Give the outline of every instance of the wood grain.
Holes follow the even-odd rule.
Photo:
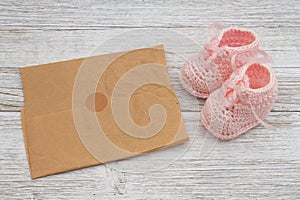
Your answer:
[[[33,0],[29,1],[11,1],[5,0],[0,3],[0,161],[0,199],[92,199],[299,199],[300,195],[300,76],[300,34],[300,5],[294,0],[275,2],[270,0],[264,1],[229,1],[225,0],[211,1],[110,1],[72,1],[68,0],[55,2]],[[119,42],[127,39],[126,32],[147,29],[172,31],[192,40],[195,46],[183,41],[175,41],[177,53],[187,59],[196,53],[209,37],[207,28],[215,20],[227,25],[240,26],[253,29],[260,36],[260,47],[274,57],[273,66],[279,80],[279,95],[272,111],[266,120],[280,130],[273,132],[260,125],[242,136],[229,142],[221,142],[212,137],[199,122],[199,111],[204,104],[204,100],[193,98],[184,91],[178,81],[178,70],[185,61],[167,52],[167,58],[171,79],[177,93],[191,141],[186,144],[135,158],[47,177],[31,181],[23,143],[19,109],[23,106],[23,93],[19,71],[19,67],[89,56],[95,48],[101,46],[101,52],[105,53],[126,49]],[[147,46],[146,41],[134,40],[129,48]],[[157,43],[164,43],[167,37],[163,34],[157,36]],[[149,169],[157,169],[153,172],[137,174],[131,171],[145,171]],[[170,42],[166,49],[171,48],[174,43]],[[111,40],[107,45],[102,43]],[[168,166],[164,164],[172,162]]]

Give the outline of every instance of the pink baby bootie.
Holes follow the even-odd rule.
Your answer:
[[[202,98],[206,98],[214,91],[222,86],[223,82],[227,80],[234,70],[235,70],[232,65],[233,59],[237,68],[239,68],[249,61],[247,60],[258,53],[266,55],[258,50],[258,40],[256,34],[253,32],[245,29],[237,28],[224,28],[216,23],[210,26],[210,31],[212,38],[209,43],[205,45],[201,52],[189,62],[188,61],[180,71],[180,81],[184,88],[193,95]],[[215,28],[220,32],[214,35],[213,31]]]
[[[238,70],[233,73],[227,81],[225,81],[221,88],[214,91],[208,98],[201,112],[201,121],[212,134],[220,139],[227,140],[237,137],[260,123],[264,124],[263,120],[267,115],[269,113],[277,95],[277,84],[275,75],[271,68],[263,64],[255,63],[249,63],[244,65]]]

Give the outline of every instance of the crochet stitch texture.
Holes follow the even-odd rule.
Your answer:
[[[249,58],[255,56],[256,54],[255,50],[258,49],[258,42],[256,34],[253,32],[245,29],[237,28],[224,28],[218,24],[213,24],[210,28],[212,39],[204,47],[201,52],[184,65],[184,66],[180,71],[180,81],[184,88],[192,95],[202,98],[207,98],[212,92],[221,87],[224,81],[226,81],[235,69],[232,65],[232,60],[235,59],[234,61],[236,65],[235,67],[240,68],[245,63],[245,58]],[[217,34],[212,33],[214,27],[221,31]]]
[[[184,65],[179,72],[180,82],[187,91],[193,95],[202,98],[208,98],[201,112],[201,120],[205,127],[215,136],[223,140],[229,140],[242,134],[260,123],[268,128],[272,126],[262,121],[270,111],[278,93],[276,77],[272,69],[263,63],[272,62],[271,57],[265,52],[259,49],[258,39],[255,33],[246,29],[236,28],[226,28],[216,23],[210,27],[211,40],[204,47],[201,52]],[[213,33],[214,29],[217,29],[218,33]]]
[[[235,73],[233,73],[227,81],[218,89],[211,94],[207,100],[201,112],[201,120],[205,127],[215,136],[224,140],[228,140],[238,136],[262,122],[262,119],[264,119],[270,111],[277,95],[277,83],[275,75],[272,69],[265,65],[257,63],[248,63]]]

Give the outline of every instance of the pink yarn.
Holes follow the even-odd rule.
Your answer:
[[[262,121],[270,111],[277,95],[277,83],[275,75],[271,68],[261,63],[272,62],[271,58],[266,52],[259,50],[257,36],[251,31],[245,29],[235,28],[228,28],[224,29],[221,25],[215,23],[210,28],[210,33],[212,37],[209,43],[205,45],[202,51],[189,62],[188,61],[180,71],[180,81],[184,88],[190,93],[195,96],[203,98],[208,98],[201,112],[201,120],[205,127],[215,136],[224,140],[228,140],[237,137],[260,123],[266,127],[273,129],[270,125]],[[215,34],[213,29],[217,29],[219,33]]]
[[[255,57],[257,53],[255,49],[258,49],[258,42],[256,34],[253,32],[245,29],[237,28],[224,28],[219,24],[215,23],[210,27],[210,31],[212,38],[209,43],[205,45],[202,51],[195,57],[185,64],[183,68],[180,71],[180,81],[183,86],[188,92],[197,97],[206,98],[214,91],[222,86],[223,82],[227,80],[234,70],[232,64],[232,58],[234,57],[237,69],[247,62],[245,62],[245,58]],[[221,32],[217,34],[213,33],[214,28]]]
[[[275,75],[271,68],[265,65],[257,63],[248,63],[241,68],[237,73],[233,73],[227,81],[218,89],[211,94],[207,100],[201,112],[201,120],[205,127],[215,136],[224,140],[228,140],[237,137],[260,123],[268,127],[269,125],[263,122],[263,120],[267,115],[269,113],[277,95],[277,83]]]

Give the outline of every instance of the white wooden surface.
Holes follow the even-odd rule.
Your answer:
[[[224,0],[212,1],[160,1],[156,2],[140,1],[115,1],[111,2],[93,1],[60,1],[54,2],[33,0],[29,1],[13,1],[1,0],[0,5],[0,181],[0,199],[81,199],[85,198],[90,199],[300,199],[300,80],[300,7],[297,1],[229,1]],[[208,38],[207,27],[215,20],[227,25],[242,26],[256,31],[261,39],[261,47],[273,56],[275,69],[279,82],[279,97],[267,121],[282,130],[275,133],[261,126],[256,127],[243,136],[228,142],[217,141],[205,131],[204,127],[198,122],[199,112],[204,102],[191,97],[182,88],[178,82],[177,71],[183,65],[182,61],[168,57],[169,71],[179,98],[188,131],[192,140],[187,144],[137,158],[84,169],[34,180],[30,179],[23,141],[19,110],[23,104],[22,87],[18,67],[88,56],[95,47],[111,37],[124,31],[148,28],[166,28],[184,35],[196,41],[200,48]],[[169,166],[151,173],[129,173],[121,170],[141,171],[168,163],[177,155],[181,156]],[[188,45],[182,42],[181,54],[192,56],[198,49],[190,49]],[[187,150],[182,154],[182,148]],[[142,47],[144,44],[135,44]]]

